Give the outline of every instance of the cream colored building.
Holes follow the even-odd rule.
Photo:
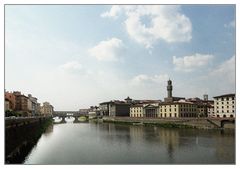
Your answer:
[[[214,108],[214,103],[213,105],[209,105],[207,109],[208,115],[208,117],[215,117]]]
[[[135,104],[137,105],[132,105],[130,108],[130,117],[143,117],[143,104]]]
[[[189,102],[167,102],[169,103],[164,102],[166,103],[161,103],[159,106],[159,112],[158,117],[163,118],[170,118],[187,117],[197,117],[197,105]]]
[[[235,94],[225,94],[227,95],[222,95],[213,97],[214,99],[214,117],[219,117],[223,118],[228,117],[226,118],[231,117],[235,117]]]
[[[53,107],[49,102],[45,102],[44,102],[42,107],[41,105],[41,114],[44,115],[52,115],[53,111]]]
[[[152,118],[157,117],[159,107],[159,103],[144,103],[140,104],[136,104],[131,106],[130,109],[130,117],[150,117]]]

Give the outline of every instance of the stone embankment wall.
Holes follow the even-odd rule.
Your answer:
[[[208,129],[211,129],[220,128],[220,122],[221,121],[212,119],[204,118],[166,118],[162,119],[158,118],[141,118],[121,117],[103,117],[103,122],[123,123],[127,124],[140,125],[154,125],[164,127],[186,128]],[[226,124],[225,123],[224,128],[229,128],[233,129],[235,128],[235,124]]]
[[[33,118],[14,118],[16,119],[6,118],[5,121],[5,163],[7,164],[22,163],[24,160],[26,156],[31,150],[37,142],[41,135],[45,130],[52,122],[52,118],[48,117],[35,117]]]

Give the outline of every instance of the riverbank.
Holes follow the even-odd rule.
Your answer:
[[[41,136],[52,123],[53,122],[52,118],[26,118],[24,119],[15,119],[11,120],[7,119],[5,122],[5,163],[8,164],[15,164],[22,163],[24,160],[26,156],[32,149],[38,141]]]
[[[212,119],[204,118],[163,118],[165,119],[159,118],[141,118],[121,117],[103,117],[102,121],[104,122],[113,123],[125,124],[134,125],[154,126],[157,126],[167,128],[183,128],[202,129],[235,129],[235,122],[234,124],[228,123],[230,124],[225,124],[222,128],[221,121]]]

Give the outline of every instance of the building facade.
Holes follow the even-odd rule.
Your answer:
[[[37,98],[32,96],[30,93],[28,96],[28,107],[29,111],[32,116],[36,116],[37,114]]]
[[[111,117],[120,116],[128,116],[129,118],[130,114],[130,105],[132,104],[128,103],[122,101],[114,100],[116,101],[112,101],[100,103],[99,107],[100,113],[101,115],[106,116],[113,116]]]
[[[144,117],[143,112],[143,104],[134,104],[136,105],[131,105],[130,110],[130,117]]]
[[[169,103],[165,102],[166,103],[161,103],[159,106],[159,112],[158,117],[163,118],[169,118],[190,117],[197,117],[197,105],[189,102],[173,102]]]
[[[214,112],[213,117],[227,118],[232,117],[230,118],[235,117],[235,94],[224,94],[226,95],[222,95],[213,97],[214,99]]]
[[[17,111],[21,113],[23,117],[24,116],[31,116],[30,112],[29,114],[28,103],[28,97],[22,94],[20,94],[22,93],[18,91],[14,91],[13,93],[15,97],[16,104],[15,105],[15,111]]]
[[[9,102],[8,103],[8,107],[5,107],[6,110],[15,110],[16,103],[16,99],[14,94],[10,92],[5,91],[5,101]]]
[[[197,111],[198,115],[196,116],[201,117],[210,117],[214,111],[213,106],[214,108],[214,101],[212,100],[208,100],[208,96],[209,95],[205,94],[203,95],[203,99],[197,98],[198,97],[194,98],[190,98],[185,101],[191,102],[197,105]]]
[[[9,100],[5,98],[5,100],[4,105],[5,103],[4,109],[5,111],[10,110],[11,110],[10,107],[10,101]]]
[[[46,116],[52,115],[53,111],[54,111],[54,107],[48,102],[44,102],[43,105],[42,107],[41,105],[41,115]]]

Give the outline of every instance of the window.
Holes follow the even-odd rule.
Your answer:
[[[169,110],[171,113],[171,108]]]
[[[177,117],[177,113],[175,113],[175,117]]]
[[[218,106],[218,101],[217,104]]]
[[[176,113],[176,108],[174,110]]]
[[[167,117],[166,113],[165,112],[165,117]]]
[[[227,110],[227,113],[229,113],[229,110]]]
[[[225,106],[222,106],[222,110],[224,107]]]
[[[226,100],[228,101],[229,99],[227,96]]]

